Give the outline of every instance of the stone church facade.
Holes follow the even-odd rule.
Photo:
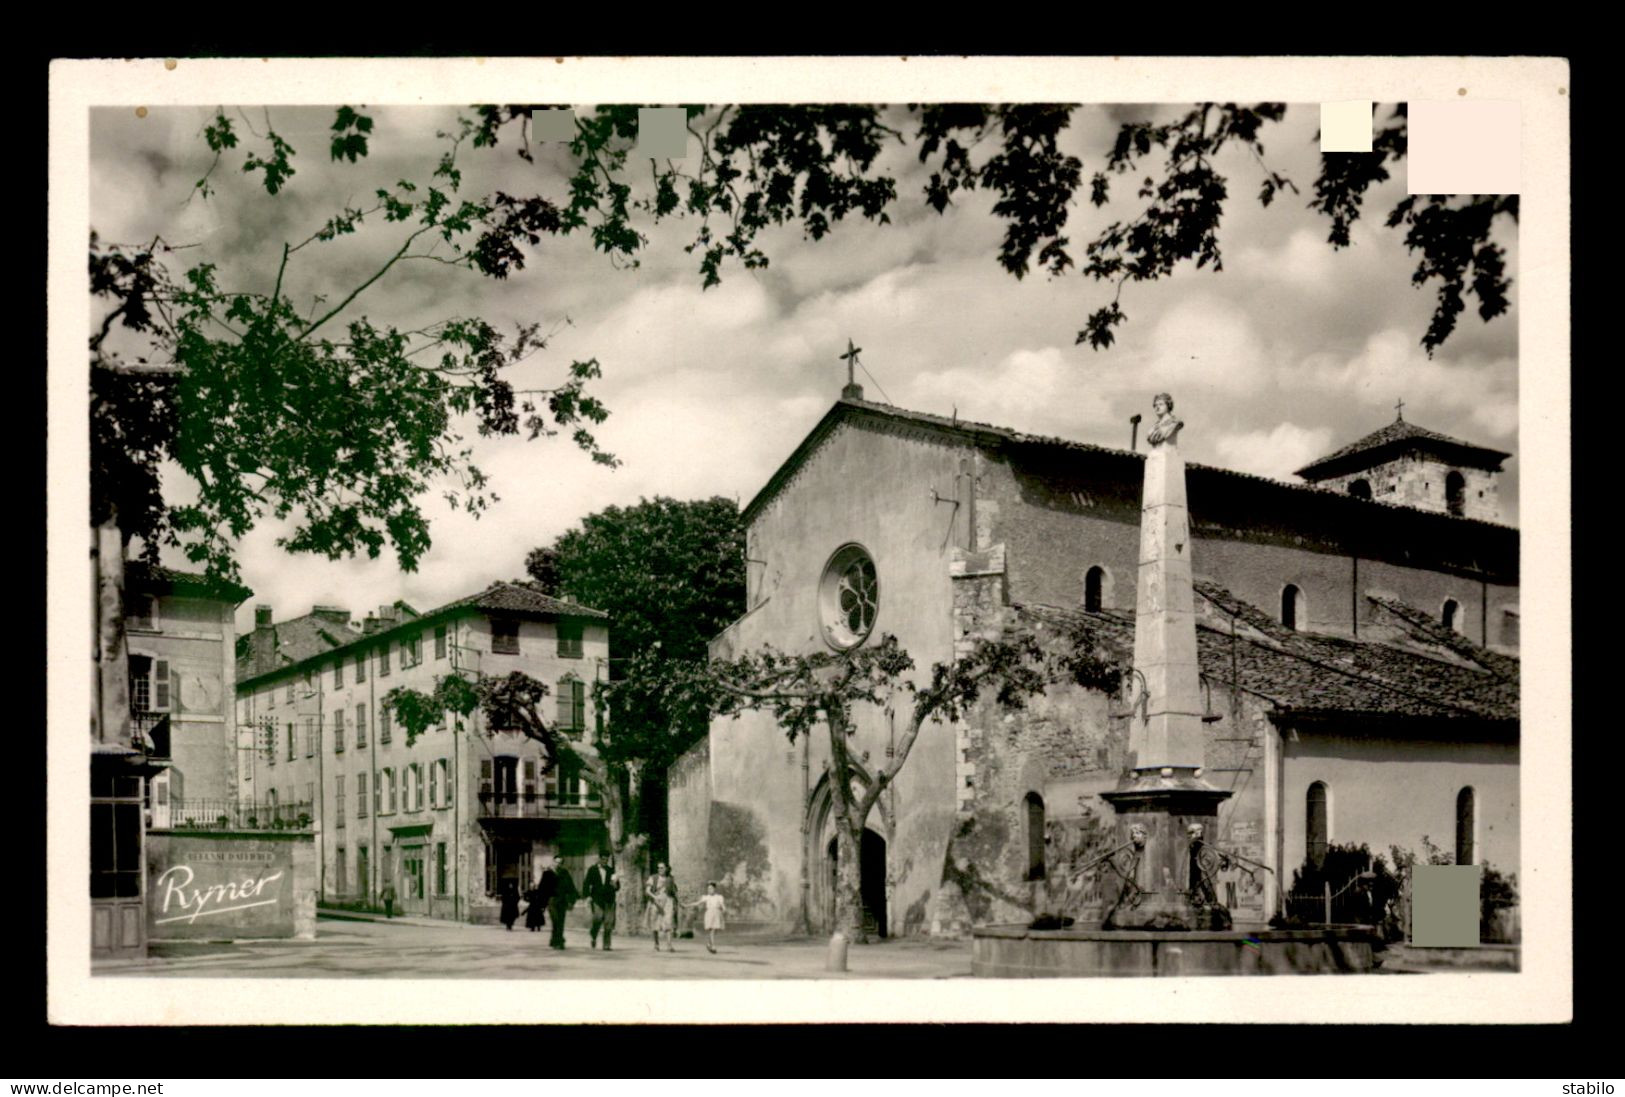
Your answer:
[[[1517,870],[1517,530],[1488,520],[1195,465],[1188,472],[1210,781],[1230,790],[1214,841],[1274,871],[1229,874],[1220,882],[1238,925],[1264,922],[1279,903],[1280,879],[1329,841],[1416,848],[1422,834],[1447,847],[1465,826],[1468,858]],[[712,644],[717,659],[764,645],[809,653],[892,633],[911,654],[920,676],[982,636],[1022,627],[1052,645],[1086,640],[1110,655],[1132,647],[1143,455],[873,404],[852,385],[745,509],[748,573],[746,612]],[[1095,917],[1106,881],[1076,874],[1111,834],[1112,809],[1098,795],[1113,788],[1126,764],[1128,696],[1067,684],[1012,713],[986,700],[957,725],[928,725],[868,824],[863,853],[865,906],[878,932],[957,934],[984,922],[1028,920],[1041,911]],[[723,719],[669,773],[672,867],[686,891],[717,879],[741,928],[824,933],[833,921],[833,827],[824,730],[791,745],[767,713]],[[902,719],[878,708],[858,712],[854,755],[880,765],[894,746]],[[1341,452],[1342,466],[1358,465],[1359,442]]]

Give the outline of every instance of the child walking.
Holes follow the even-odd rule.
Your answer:
[[[726,910],[725,898],[717,891],[717,885],[714,881],[707,884],[707,893],[694,902],[686,905],[696,907],[704,907],[703,926],[707,934],[707,950],[716,954],[715,937],[717,931],[726,927],[724,917]]]

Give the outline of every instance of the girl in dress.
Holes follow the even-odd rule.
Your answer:
[[[696,902],[687,905],[695,907],[704,907],[703,926],[707,934],[707,948],[710,953],[716,953],[715,942],[715,933],[725,927],[724,917],[726,910],[725,898],[718,892],[716,882],[712,881],[707,883],[707,893],[699,898]]]

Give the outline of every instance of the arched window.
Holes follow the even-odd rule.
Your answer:
[[[1455,858],[1457,865],[1468,865],[1476,863],[1476,851],[1474,838],[1476,827],[1476,817],[1475,790],[1470,786],[1462,788],[1458,794],[1456,805],[1456,835]]]
[[[1103,592],[1105,577],[1105,570],[1097,565],[1087,571],[1085,579],[1084,609],[1089,612],[1100,612],[1103,606]]]
[[[1360,499],[1369,500],[1372,496],[1371,486],[1368,480],[1361,478],[1348,483],[1347,491],[1349,495]]]
[[[1329,789],[1325,783],[1317,781],[1310,785],[1307,792],[1306,848],[1308,861],[1317,868],[1324,862],[1329,844]]]
[[[1296,630],[1300,628],[1303,615],[1303,598],[1301,590],[1295,585],[1289,584],[1282,590],[1281,601],[1281,622],[1287,628]]]
[[[1461,516],[1463,511],[1465,492],[1465,479],[1460,472],[1453,470],[1447,474],[1445,482],[1446,505],[1448,513],[1455,516]]]
[[[1443,604],[1441,615],[1441,622],[1445,628],[1456,631],[1460,631],[1459,604],[1455,599],[1447,599]]]
[[[1042,798],[1037,792],[1029,792],[1025,798],[1025,817],[1027,837],[1028,864],[1026,875],[1026,880],[1040,880],[1046,878],[1045,806]]]

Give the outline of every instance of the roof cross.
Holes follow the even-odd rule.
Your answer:
[[[1403,417],[1402,410],[1404,405],[1404,401],[1401,397],[1396,404],[1396,421],[1403,421]]]
[[[862,348],[856,348],[853,342],[849,337],[847,352],[838,358],[847,362],[848,368],[848,385],[855,384],[854,368],[858,363],[858,355]]]

